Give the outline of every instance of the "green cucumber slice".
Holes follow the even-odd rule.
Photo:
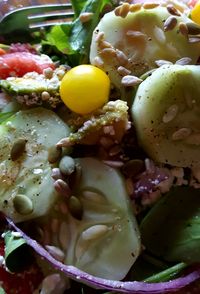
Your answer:
[[[184,167],[191,167],[199,165],[200,159],[200,86],[200,66],[192,65],[183,66],[179,65],[166,65],[154,71],[151,76],[146,79],[138,88],[132,108],[132,116],[136,128],[138,139],[140,144],[150,157],[157,162],[171,164],[169,165]]]
[[[53,181],[51,177],[51,166],[48,161],[48,149],[55,144],[62,138],[69,135],[69,129],[65,123],[52,111],[42,108],[37,108],[18,112],[0,125],[0,206],[0,210],[10,217],[16,222],[20,222],[28,219],[32,219],[46,214],[56,200],[57,196],[53,186]],[[22,138],[26,141],[25,152],[15,160],[12,160],[10,155],[13,143]]]
[[[54,207],[49,215],[36,220],[38,226],[42,228],[49,228],[48,232],[51,242],[45,244],[61,249],[65,256],[63,262],[66,264],[75,266],[91,274],[102,278],[120,280],[125,277],[141,252],[141,241],[137,223],[132,211],[130,199],[127,193],[124,179],[117,170],[108,166],[101,161],[94,158],[86,158],[76,159],[77,164],[79,164],[82,171],[82,176],[71,193],[82,205],[83,213],[81,218],[74,216],[70,213],[72,208],[67,205],[67,199],[63,199]],[[40,265],[45,268],[44,264]]]
[[[77,160],[81,167],[82,171],[82,176],[80,182],[74,192],[83,205],[83,216],[81,221],[76,221],[71,217],[69,220],[69,227],[74,229],[69,241],[65,263],[72,264],[89,273],[103,278],[120,280],[124,278],[140,253],[141,247],[140,236],[136,220],[133,214],[129,197],[126,190],[125,183],[120,173],[116,170],[106,165],[102,162],[93,158],[82,158]]]

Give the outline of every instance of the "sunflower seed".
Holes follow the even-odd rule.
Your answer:
[[[83,240],[87,240],[88,241],[96,239],[101,237],[105,235],[108,231],[108,226],[104,225],[96,225],[89,227],[89,228],[82,232],[81,237],[82,235]]]
[[[121,75],[123,76],[131,74],[131,71],[126,68],[122,66],[120,66],[117,68],[117,72]]]
[[[59,168],[53,168],[52,170],[52,174],[51,175],[54,180],[62,179],[63,176],[62,175]]]
[[[96,37],[95,41],[98,43],[104,40],[104,36],[105,36],[104,32],[98,32],[98,33]]]
[[[181,15],[179,11],[171,4],[169,4],[168,6],[167,4],[167,8],[168,12],[172,15],[179,16]]]
[[[189,43],[199,43],[200,41],[200,35],[199,37],[197,36],[195,37],[189,37],[188,40]]]
[[[143,6],[144,9],[152,9],[157,7],[160,5],[157,3],[152,3],[154,2],[150,3],[151,2],[147,3],[144,3]]]
[[[135,76],[129,75],[127,75],[123,77],[121,81],[121,84],[126,87],[135,86],[139,85],[143,80]]]
[[[100,68],[104,66],[104,62],[102,58],[100,56],[96,56],[94,59],[93,63],[95,63],[93,64]]]
[[[22,215],[26,215],[32,213],[33,209],[33,204],[30,198],[29,199],[26,195],[20,194],[16,195],[13,199],[13,205],[15,209],[18,213]]]
[[[172,140],[179,141],[177,140],[182,140],[188,137],[191,133],[192,132],[191,129],[187,128],[180,128],[180,129],[173,133],[172,138]]]
[[[167,60],[156,60],[155,63],[158,67],[160,67],[164,65],[172,65],[173,63]]]
[[[58,194],[62,195],[63,196],[68,198],[71,194],[71,189],[70,189],[68,184],[63,180],[61,179],[59,179],[54,182],[54,187]]]
[[[136,4],[131,4],[129,8],[129,10],[130,12],[134,12],[138,11],[142,8],[142,4],[140,3],[134,3]]]
[[[164,23],[164,31],[166,32],[174,29],[177,24],[177,18],[173,16],[169,16]]]
[[[182,58],[178,60],[177,60],[175,64],[182,65],[186,65],[191,64],[192,60],[190,57],[184,57]]]
[[[116,56],[121,65],[126,65],[128,62],[128,58],[124,52],[118,49],[116,49],[115,53],[116,51]]]
[[[21,138],[19,139],[13,143],[13,145],[10,152],[11,160],[14,161],[20,158],[25,151],[25,147],[26,147],[27,140],[23,138]]]
[[[141,31],[128,30],[126,33],[126,36],[133,39],[136,38],[143,37],[141,38],[145,38],[148,36],[146,34],[141,32]]]
[[[188,28],[186,24],[182,22],[180,22],[179,25],[179,30],[181,34],[187,37],[188,35]]]
[[[178,105],[174,104],[175,105],[170,106],[166,111],[164,115],[162,120],[163,120],[164,123],[167,123],[173,120],[176,116],[178,112]]]
[[[116,16],[121,16],[119,17],[125,18],[129,12],[130,6],[130,4],[128,3],[123,3],[122,5],[117,7],[118,8],[115,8],[114,12]]]

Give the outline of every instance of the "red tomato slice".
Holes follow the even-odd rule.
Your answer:
[[[34,290],[38,288],[43,279],[43,275],[40,269],[36,263],[32,264],[27,270],[19,273],[10,273],[6,271],[4,267],[0,265],[0,284],[6,293],[7,294],[31,294],[35,291]],[[0,242],[0,255],[4,256],[4,244],[2,240]]]
[[[198,1],[199,0],[191,0],[188,2],[188,6],[192,8],[195,6]]]
[[[47,56],[45,55],[41,55],[41,56],[27,52],[16,52],[14,53],[9,53],[1,55],[0,56],[0,79],[4,79],[11,76],[15,76],[20,77],[27,73],[28,72],[32,72],[34,71],[40,74],[42,73],[44,69],[49,68],[49,67],[53,69],[55,68],[55,66],[51,59]]]

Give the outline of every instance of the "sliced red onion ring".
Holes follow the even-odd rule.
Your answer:
[[[66,276],[72,279],[97,289],[105,289],[113,291],[117,291],[118,293],[145,294],[166,293],[170,291],[175,291],[188,285],[200,278],[200,268],[196,269],[190,273],[185,276],[172,280],[168,282],[152,283],[139,282],[137,281],[125,282],[112,280],[108,280],[96,277],[86,273],[73,266],[66,265],[58,261],[54,258],[38,243],[34,240],[29,237],[21,230],[15,225],[11,219],[3,215],[3,217],[10,226],[15,230],[20,233],[27,243],[30,246],[42,257],[48,261],[54,268],[66,274]]]

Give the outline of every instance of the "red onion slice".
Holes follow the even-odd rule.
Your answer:
[[[183,277],[178,278],[170,281],[169,282],[151,283],[140,282],[136,281],[126,282],[112,280],[108,280],[96,277],[86,273],[73,266],[66,265],[58,261],[54,258],[36,241],[32,239],[16,226],[11,219],[3,215],[3,217],[10,226],[15,230],[20,233],[27,243],[30,246],[42,257],[46,259],[54,268],[66,274],[66,276],[72,279],[97,289],[105,289],[113,291],[117,291],[119,293],[144,294],[166,293],[170,291],[175,291],[188,285],[200,278],[200,268],[196,269],[190,273]]]

